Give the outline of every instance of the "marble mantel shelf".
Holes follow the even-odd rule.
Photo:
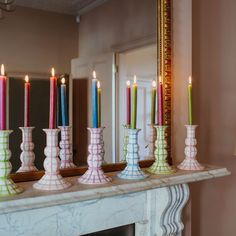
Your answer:
[[[127,194],[149,190],[159,188],[190,183],[229,175],[231,173],[225,168],[209,166],[204,171],[185,171],[179,170],[175,174],[163,176],[151,176],[151,177],[141,181],[130,181],[118,179],[115,172],[108,174],[113,178],[113,182],[105,185],[94,186],[78,184],[77,177],[71,177],[67,178],[73,185],[72,187],[66,190],[53,192],[46,192],[33,189],[34,182],[23,182],[18,184],[26,190],[22,194],[12,197],[0,198],[0,215],[8,213],[12,213],[22,211],[55,206],[90,200],[98,199]]]

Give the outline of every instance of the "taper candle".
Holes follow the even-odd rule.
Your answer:
[[[7,77],[5,75],[5,69],[3,63],[1,66],[0,84],[0,130],[6,130],[6,93],[7,87],[6,89],[7,84],[6,81]]]
[[[50,85],[50,102],[49,119],[49,128],[51,129],[55,129],[56,127],[56,106],[57,88],[57,79],[55,75],[55,71],[53,67],[51,70]]]
[[[98,94],[98,127],[101,127],[101,86],[100,81],[97,82]]]
[[[163,125],[163,85],[162,78],[163,77],[159,76],[159,83],[158,98],[158,125],[161,125],[159,126]]]
[[[61,81],[61,106],[62,122],[62,126],[67,126],[69,125],[68,118],[68,109],[67,100],[66,89],[65,78],[62,78]]]
[[[152,82],[152,93],[151,108],[151,124],[154,125],[155,123],[156,107],[156,89],[157,91],[156,86],[156,82],[154,79]]]
[[[136,129],[137,115],[137,87],[138,89],[137,83],[137,79],[135,74],[134,79],[134,81],[132,87],[132,102],[131,106],[132,110],[131,119],[131,127],[132,129]]]
[[[130,80],[126,81],[126,125],[130,126],[131,122],[131,92],[130,81],[128,81]]]
[[[188,92],[188,115],[189,125],[192,125],[192,79],[190,75],[189,77]]]
[[[24,93],[24,127],[29,127],[30,125],[30,87],[29,76],[27,75],[25,76]]]
[[[93,128],[98,128],[98,95],[97,82],[96,73],[97,72],[93,71],[92,89],[92,124]]]

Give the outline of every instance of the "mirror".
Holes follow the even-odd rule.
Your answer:
[[[31,112],[32,126],[36,126],[33,132],[33,140],[35,145],[36,165],[39,170],[43,170],[45,135],[42,129],[48,127],[49,112],[49,86],[50,68],[55,67],[57,77],[67,74],[69,120],[73,130],[72,134],[73,144],[73,161],[78,166],[86,166],[89,140],[89,134],[87,128],[91,126],[92,121],[91,104],[91,91],[92,71],[96,71],[97,77],[101,84],[101,122],[104,127],[105,156],[104,165],[112,163],[123,163],[124,125],[126,121],[126,81],[130,79],[131,85],[135,74],[137,78],[138,92],[137,128],[141,129],[139,139],[141,160],[147,160],[152,159],[149,143],[151,135],[149,125],[151,121],[151,101],[152,81],[157,79],[159,73],[165,78],[166,74],[158,63],[158,51],[161,47],[161,39],[157,41],[157,35],[163,33],[157,23],[159,16],[157,9],[158,0],[139,1],[135,0],[113,0],[101,1],[97,0],[85,1],[80,0],[72,1],[53,1],[48,5],[46,0],[36,2],[32,0],[22,0],[13,3],[14,11],[8,12],[1,10],[0,29],[1,34],[0,45],[0,63],[4,63],[9,78],[8,121],[9,128],[14,130],[10,140],[10,146],[12,153],[11,161],[15,172],[20,166],[20,144],[22,140],[19,127],[23,125],[24,109],[24,74],[29,74],[31,85]],[[165,108],[166,113],[171,111]],[[169,95],[165,91],[165,97]],[[166,120],[170,120],[168,114]]]

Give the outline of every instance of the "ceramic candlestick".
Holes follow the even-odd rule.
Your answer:
[[[124,129],[124,133],[123,148],[123,157],[122,162],[127,162],[127,152],[128,138],[128,133],[129,125],[123,125]]]
[[[61,140],[59,144],[60,148],[61,148],[59,154],[61,161],[60,165],[60,169],[73,168],[77,167],[76,166],[73,162],[73,155],[71,137],[71,127],[69,126],[60,126],[59,128],[61,132]]]
[[[71,184],[64,179],[63,178],[59,173],[60,161],[58,157],[59,152],[58,141],[58,137],[59,129],[43,129],[46,134],[46,141],[47,139],[46,147],[44,150],[44,155],[45,153],[46,157],[44,161],[45,174],[44,175],[38,182],[33,185],[35,189],[46,190],[59,190],[63,189],[68,188]]]
[[[103,132],[101,132],[100,139],[101,150],[102,162],[103,165],[107,164],[104,157],[105,157],[105,147],[103,135]],[[106,127],[102,127],[103,131],[105,128]]]
[[[179,165],[178,166],[179,169],[186,170],[202,170],[205,168],[196,160],[197,151],[196,144],[197,146],[197,141],[195,137],[195,131],[197,127],[197,125],[185,125],[185,126],[187,130],[187,136],[185,140],[185,143],[186,145],[184,153],[185,153],[185,158],[183,162]]]
[[[148,177],[148,175],[143,172],[139,166],[139,158],[140,160],[139,154],[138,135],[140,129],[128,129],[128,136],[127,155],[127,165],[125,169],[121,172],[118,175],[119,178],[126,179],[136,180],[143,179]]]
[[[163,126],[165,125],[161,126],[155,126],[157,133],[157,138],[155,143],[156,149],[154,153],[155,155],[155,161],[151,167],[149,167],[147,171],[150,173],[155,174],[170,174],[176,171],[175,170],[175,169],[169,165],[167,160],[168,154],[167,149],[166,151],[167,146],[166,137],[165,139],[165,134],[167,126]]]
[[[39,170],[35,167],[34,161],[35,159],[35,155],[33,150],[34,148],[34,144],[32,141],[32,132],[34,128],[35,127],[20,127],[20,128],[22,132],[22,141],[21,146],[20,146],[22,151],[20,157],[21,162],[21,166],[18,170],[17,172],[26,172],[35,171]]]
[[[103,132],[104,128],[105,127],[100,127],[102,128],[87,128],[90,132],[90,144],[88,147],[89,154],[87,162],[88,162],[88,169],[84,175],[80,177],[78,181],[81,183],[86,184],[103,184],[107,183],[111,181],[111,179],[105,175],[101,167],[103,161],[102,158],[103,153],[102,148],[101,136]]]
[[[151,124],[148,125],[149,127],[150,132],[148,142],[148,147],[149,151],[148,158],[154,159],[155,144],[156,138],[156,130],[155,125]]]
[[[11,152],[9,149],[9,136],[12,131],[10,130],[1,130],[0,133],[0,196],[9,196],[18,194],[22,192],[23,190],[22,188],[16,185],[10,177],[11,169],[12,171],[12,166],[10,162]]]

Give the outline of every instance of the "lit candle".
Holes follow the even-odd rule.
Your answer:
[[[62,122],[62,126],[68,126],[69,122],[68,124],[68,109],[67,100],[66,89],[65,78],[62,78],[61,81],[61,106]]]
[[[159,76],[159,84],[158,99],[158,110],[159,108],[158,113],[158,125],[163,125],[163,85],[162,78],[163,77]]]
[[[6,88],[6,81],[7,77],[5,75],[5,71],[3,63],[1,66],[0,84],[0,130],[5,130],[6,128]]]
[[[188,92],[188,115],[189,125],[192,125],[192,79],[190,75],[189,77]]]
[[[25,76],[24,93],[24,127],[29,127],[30,125],[30,84],[28,75]]]
[[[126,81],[126,122],[127,126],[130,126],[131,122],[131,92],[130,81],[128,81],[130,80]]]
[[[100,81],[97,82],[98,94],[98,127],[101,127],[101,88]]]
[[[151,124],[154,125],[155,123],[156,103],[156,82],[154,79],[152,82],[152,93],[151,108]]]
[[[55,75],[55,71],[53,67],[51,70],[50,85],[50,102],[49,119],[49,128],[51,129],[55,129],[56,127],[56,102],[57,92],[56,94],[57,88],[57,79]]]
[[[94,128],[98,128],[98,93],[97,84],[96,73],[97,72],[93,71],[92,89],[92,119],[93,117],[92,122],[93,129]]]
[[[131,127],[132,129],[136,129],[137,113],[137,86],[138,88],[137,83],[137,79],[135,75],[134,77],[134,82],[132,86],[132,104],[131,109],[132,107],[131,122]]]

